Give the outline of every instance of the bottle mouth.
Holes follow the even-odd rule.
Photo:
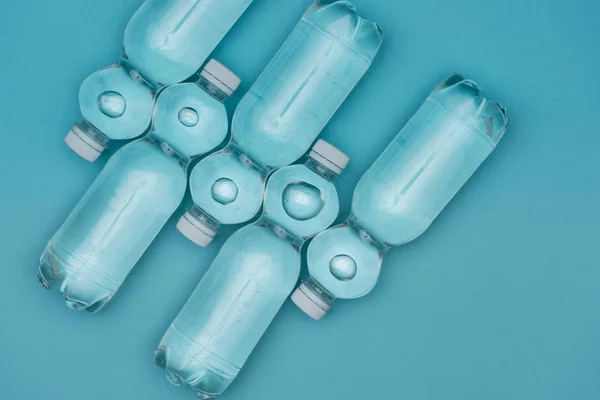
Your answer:
[[[214,239],[219,227],[211,226],[206,219],[194,212],[194,208],[185,213],[178,222],[176,227],[180,233],[195,244],[201,247],[207,247]]]

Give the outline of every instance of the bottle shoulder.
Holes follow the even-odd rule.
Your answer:
[[[352,219],[376,241],[388,247],[392,247],[407,243],[415,239],[427,230],[435,217],[428,214],[427,200],[404,195],[397,186],[386,182],[382,179],[364,179],[367,175],[361,180],[354,191],[352,205]]]
[[[157,100],[153,118],[153,135],[166,142],[181,154],[191,157],[207,153],[219,145],[227,135],[229,125],[227,113],[224,104],[215,99],[195,83],[185,83],[171,86],[160,92]]]
[[[234,233],[226,242],[223,246],[218,257],[223,257],[231,261],[240,266],[250,266],[261,269],[264,268],[268,269],[279,268],[295,276],[299,275],[300,269],[300,255],[298,249],[291,241],[282,239],[269,226],[261,225],[255,223],[242,228]]]
[[[264,212],[264,217],[301,242],[315,235],[330,226],[338,216],[339,210],[339,197],[334,184],[311,170],[304,165],[293,165],[274,172],[269,178],[265,191]]]
[[[211,155],[200,161],[193,169],[190,175],[190,191],[195,204],[221,224],[237,224],[246,222],[252,218],[259,212],[263,199],[265,180],[265,176],[256,169],[243,164],[238,154],[225,150]]]
[[[79,101],[81,112],[85,120],[91,124],[110,139],[116,140],[131,139],[139,136],[150,126],[154,104],[154,93],[144,84],[133,79],[124,69],[116,64],[91,74],[82,84],[79,93]]]
[[[230,238],[231,239],[247,248],[254,248],[257,252],[270,251],[265,247],[271,247],[279,249],[287,255],[297,255],[299,250],[291,243],[289,241],[283,240],[274,232],[272,228],[266,225],[258,223],[253,223],[236,231]]]
[[[175,99],[183,97],[189,97],[188,101],[193,100],[199,104],[203,104],[208,108],[213,109],[217,112],[226,112],[224,104],[208,93],[196,83],[192,82],[188,82],[184,83],[181,83],[170,86],[160,91],[161,98],[166,101],[171,102]]]
[[[310,276],[336,298],[349,299],[363,296],[370,292],[377,282],[380,272],[383,252],[371,242],[355,228],[345,224],[331,228],[320,234],[310,243],[307,253],[307,260]]]
[[[204,90],[197,83],[180,83],[166,88],[160,92],[156,102],[156,106],[154,118],[155,125],[158,119],[163,115],[159,111],[167,112],[178,111],[186,107],[193,109],[198,113],[201,118],[193,121],[179,121],[183,124],[191,128],[197,124],[212,124],[219,123],[226,126],[228,125],[228,117],[225,105]]]
[[[176,157],[169,156],[160,148],[159,144],[146,139],[139,139],[127,144],[120,149],[112,156],[107,164],[106,168],[119,168],[131,170],[137,170],[167,178],[186,179],[186,172],[185,168]]]

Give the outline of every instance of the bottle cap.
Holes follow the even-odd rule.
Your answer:
[[[321,139],[319,139],[314,145],[309,154],[309,157],[323,165],[338,175],[340,175],[346,167],[350,159],[346,154],[327,142]]]
[[[192,242],[201,247],[207,247],[213,240],[217,232],[212,228],[206,225],[187,211],[179,220],[176,226],[179,232]]]
[[[211,59],[205,66],[200,75],[214,85],[224,92],[227,96],[231,96],[239,86],[241,82],[239,77],[226,67],[215,59]]]
[[[106,148],[106,147],[96,142],[85,133],[79,126],[75,125],[69,132],[64,139],[66,144],[76,153],[85,160],[91,162],[95,162],[101,154]]]
[[[318,296],[303,283],[302,283],[291,296],[292,301],[304,312],[310,317],[316,320],[320,320],[327,312],[331,306],[318,297]]]

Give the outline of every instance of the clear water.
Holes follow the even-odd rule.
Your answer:
[[[355,298],[367,294],[377,282],[383,253],[391,247],[406,243],[421,235],[492,151],[506,130],[508,116],[501,106],[486,99],[476,84],[457,75],[453,75],[440,84],[379,158],[360,180],[354,193],[351,217],[348,224],[330,230],[317,236],[309,246],[307,259],[311,278],[334,298]],[[353,278],[346,279],[347,275],[336,268],[340,256],[348,256],[356,263],[356,272]]]
[[[158,97],[155,111],[153,127],[153,134],[162,141],[168,144],[176,152],[188,158],[208,153],[222,143],[227,136],[229,125],[226,109],[223,103],[212,96],[202,86],[211,84],[202,81],[201,84],[189,83],[177,84],[164,89]]]
[[[114,91],[104,91],[98,98],[98,107],[101,112],[107,116],[111,118],[119,118],[125,113],[126,109],[126,103],[125,99],[121,94]]]
[[[192,127],[196,126],[199,121],[199,115],[197,111],[192,108],[185,107],[180,110],[178,116],[178,120],[179,118],[180,123],[187,127]]]
[[[62,292],[68,306],[77,310],[97,311],[110,300],[143,253],[181,202],[186,189],[186,172],[177,158],[167,156],[154,142],[143,139],[128,144],[115,154],[51,240],[42,256],[38,271],[40,281],[44,286]]]
[[[142,83],[131,78],[128,72],[118,66],[112,66],[96,72],[84,81],[80,89],[79,100],[81,111],[84,119],[109,139],[116,140],[132,139],[142,135],[147,131],[151,123],[154,104],[154,95],[150,89]]]
[[[265,211],[259,221],[236,232],[227,240],[209,269],[162,339],[155,354],[155,362],[166,370],[166,377],[175,385],[188,384],[202,399],[213,399],[224,391],[236,376],[297,282],[300,270],[300,249],[305,238],[313,235],[329,226],[338,215],[338,196],[331,181],[309,169],[311,163],[283,168],[269,178],[265,194]],[[291,218],[283,207],[286,188],[299,183],[311,185],[322,194],[324,205],[320,213],[312,219],[304,220]],[[305,209],[306,203],[304,196],[291,198],[288,204],[288,210]]]
[[[313,160],[304,165],[294,165],[283,168],[275,172],[269,177],[264,204],[263,219],[268,219],[273,224],[279,227],[290,236],[305,240],[315,235],[325,229],[333,223],[339,214],[339,198],[333,182],[314,172],[309,166],[314,165]]]
[[[302,182],[289,184],[284,191],[283,199],[282,200],[284,209],[288,215],[295,220],[303,221],[314,218],[316,216],[320,213],[324,206],[323,198],[319,189],[312,185]]]
[[[253,0],[146,0],[130,20],[125,32],[124,45],[126,64],[140,73],[146,81],[157,87],[182,82],[197,72],[217,45],[250,4]]]
[[[49,243],[40,262],[38,278],[45,287],[61,291],[69,308],[98,311],[110,300],[149,245],[180,204],[187,186],[187,167],[192,156],[210,151],[225,138],[228,128],[228,120],[224,104],[207,93],[211,89],[205,81],[198,84],[177,84],[162,91],[156,103],[152,132],[146,138],[130,143],[115,153],[93,184]],[[106,107],[115,111],[119,105],[118,97],[112,95],[104,103]],[[191,123],[194,113],[201,116],[195,124]]]
[[[356,276],[357,270],[357,265],[355,260],[351,257],[345,254],[341,254],[336,256],[332,258],[329,264],[329,269],[332,275],[337,279],[341,281],[347,281],[352,279]]]
[[[310,280],[315,281],[328,292],[329,297],[346,299],[364,296],[371,291],[378,279],[382,262],[383,252],[363,237],[358,230],[346,224],[329,229],[320,234],[311,241],[307,253],[307,264],[309,268]]]
[[[211,197],[216,201],[221,204],[226,205],[231,203],[236,200],[239,191],[238,187],[235,182],[230,179],[226,178],[223,178],[216,180],[211,189]]]
[[[377,25],[358,16],[355,8],[348,2],[342,1],[320,6],[316,4],[311,6],[282,47],[237,107],[232,124],[232,134],[235,145],[256,164],[267,170],[279,168],[292,163],[304,154],[329,120],[370,66],[382,42],[381,31]]]
[[[190,189],[194,204],[220,224],[237,224],[249,221],[259,212],[262,203],[263,193],[266,178],[263,173],[255,168],[243,164],[236,153],[225,150],[209,156],[195,166],[190,176]]]

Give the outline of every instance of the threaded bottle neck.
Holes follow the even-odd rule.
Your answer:
[[[312,158],[310,158],[306,161],[305,166],[318,175],[331,182],[335,180],[339,175],[330,169],[325,165]]]
[[[310,277],[305,281],[303,282],[304,286],[309,290],[321,300],[329,308],[332,306],[336,298],[328,291],[318,282],[314,278]]]
[[[207,213],[200,207],[198,205],[194,205],[193,207],[188,210],[188,213],[198,222],[216,232],[219,230],[220,224],[219,222]]]
[[[85,135],[85,139],[89,139],[95,147],[96,145],[105,149],[110,139],[92,124],[88,121],[84,119],[80,122],[74,125],[79,129],[78,133]]]
[[[214,98],[221,103],[224,103],[229,97],[229,95],[205,78],[205,77],[201,76],[197,82],[198,86],[200,86],[203,90]]]

